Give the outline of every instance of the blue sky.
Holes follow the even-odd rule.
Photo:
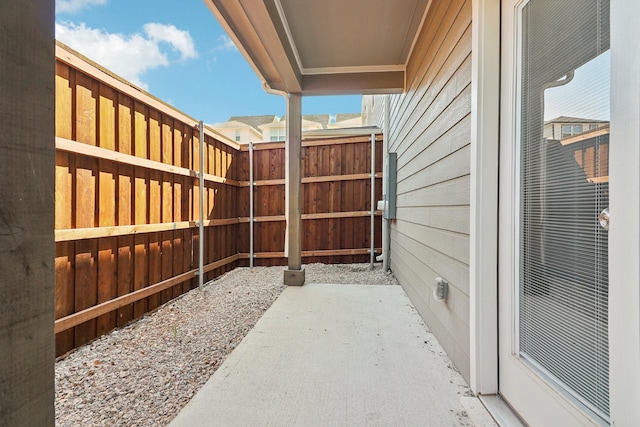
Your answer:
[[[561,116],[577,117],[609,121],[610,117],[610,49],[575,70],[575,76],[568,84],[544,90],[545,104],[544,119],[549,120]]]
[[[232,115],[259,115],[274,114],[280,116],[285,115],[285,103],[282,97],[265,93],[260,81],[239,51],[235,47],[208,8],[202,0],[76,0],[56,0],[56,38],[98,63],[139,86],[198,120],[211,124],[225,121]],[[344,96],[340,97],[303,97],[303,114],[329,114],[361,112],[361,96]]]

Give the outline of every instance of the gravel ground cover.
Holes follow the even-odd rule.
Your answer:
[[[155,311],[82,347],[56,362],[56,426],[163,426],[168,424],[204,384],[286,287],[282,284],[284,267],[257,267],[253,269],[239,268],[164,305]],[[335,265],[311,264],[305,266],[307,283],[363,284],[398,285],[392,273],[384,273],[379,265],[371,272],[368,264],[349,264]]]

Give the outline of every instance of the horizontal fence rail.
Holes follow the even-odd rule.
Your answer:
[[[253,159],[249,158],[249,147],[233,142],[206,127],[202,133],[194,120],[60,45],[56,46],[56,195],[55,199],[56,283],[56,355],[61,355],[113,329],[139,317],[198,285],[199,246],[202,238],[204,282],[242,265],[286,265],[284,254],[285,221],[284,176],[284,143],[253,143]],[[368,262],[373,247],[380,251],[381,214],[371,206],[372,183],[376,201],[381,197],[382,144],[375,144],[375,172],[371,175],[371,137],[367,136],[303,140],[303,262],[337,263]],[[200,192],[203,188],[202,207],[204,212],[203,231],[199,231]],[[370,218],[374,218],[375,233],[370,237]],[[254,198],[254,211],[250,213],[250,188]],[[253,162],[253,175],[248,167]]]

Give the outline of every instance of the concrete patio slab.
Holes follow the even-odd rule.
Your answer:
[[[470,392],[463,379],[451,366],[447,357],[433,336],[427,329],[400,286],[308,284],[302,287],[288,287],[223,364],[170,425],[174,427],[193,426],[448,426],[472,425],[459,400]]]

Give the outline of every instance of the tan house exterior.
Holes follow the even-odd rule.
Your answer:
[[[332,129],[354,128],[363,126],[362,113],[353,113],[351,114],[338,114],[335,116],[331,116],[326,128]]]
[[[237,116],[231,117],[229,121],[212,125],[211,127],[228,138],[239,143],[250,143],[284,141],[286,137],[286,117],[282,117],[274,116]],[[302,130],[303,134],[311,133],[315,134],[319,131],[330,129],[345,129],[358,128],[362,127],[362,117],[360,113],[349,113],[333,115],[326,114],[310,115],[304,115],[302,119]]]
[[[592,131],[605,126],[608,126],[609,121],[582,118],[562,116],[549,120],[545,121],[544,126],[544,131],[543,136],[548,139],[561,140],[582,133]]]
[[[230,120],[230,121],[213,125],[210,126],[223,135],[232,140],[239,143],[243,143],[249,141],[261,141],[263,138],[262,133],[257,130],[252,126],[237,120]]]
[[[262,142],[269,142],[284,141],[286,138],[286,118],[283,118],[276,122],[259,126],[262,131]],[[302,132],[311,130],[324,129],[322,123],[306,119],[303,116],[302,123]]]

